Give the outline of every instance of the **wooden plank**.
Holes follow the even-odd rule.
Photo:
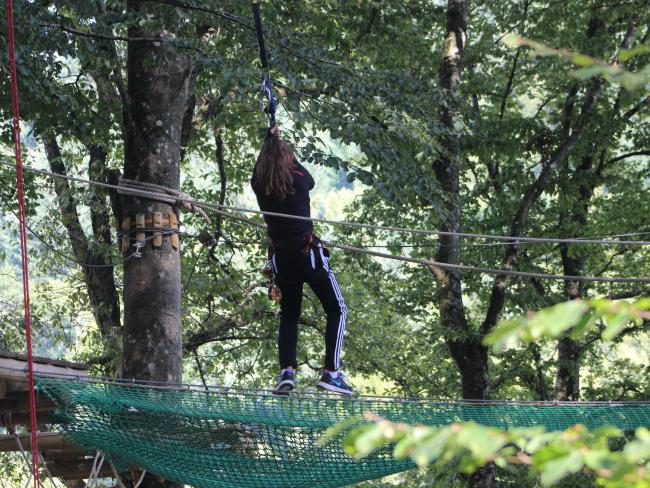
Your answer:
[[[136,214],[136,228],[142,228],[142,230],[145,226],[145,215],[143,214]],[[136,240],[140,242],[144,242],[146,236],[145,232],[137,232],[136,235]]]
[[[39,432],[38,439],[38,446],[40,450],[76,450],[79,449],[64,438],[64,435],[58,432]],[[13,452],[20,451],[20,448],[16,439],[16,438],[10,435],[0,435],[0,452]],[[31,438],[29,434],[19,436],[20,443],[25,451],[29,451],[31,448]]]
[[[145,218],[144,222],[146,227],[147,226],[153,226],[154,224],[154,219],[152,218]],[[161,224],[166,227],[169,226],[169,220],[166,215],[161,218]],[[134,226],[136,225],[136,220],[130,220],[130,224]]]
[[[28,387],[27,380],[28,380],[26,366],[26,361],[20,359],[4,358],[0,358],[0,377],[7,382],[7,391],[26,391]],[[54,375],[60,375],[68,377],[88,378],[87,368],[81,367],[80,368],[39,362],[35,362],[33,366],[35,374]]]
[[[9,428],[17,426],[28,426],[30,423],[30,414],[4,414],[0,413],[0,427]],[[37,421],[39,425],[44,424],[50,424],[54,423],[54,419],[52,417],[50,412],[45,412],[37,415]]]
[[[162,228],[162,212],[153,212],[153,228]],[[163,242],[161,232],[154,232],[152,242],[153,247],[161,247]]]
[[[90,366],[85,364],[72,362],[64,360],[55,359],[38,356],[33,356],[33,363],[47,364],[75,369],[86,370],[90,368]],[[19,360],[24,362],[26,367],[27,358],[26,355],[13,352],[0,350],[0,358],[13,359]]]
[[[88,451],[81,449],[72,449],[68,450],[47,450],[43,452],[43,457],[46,461],[50,461],[55,462],[80,460],[85,461],[87,456],[94,457],[96,451]]]
[[[168,218],[170,223],[169,227],[172,229],[178,229],[178,223],[176,215],[174,212],[168,213]],[[179,237],[177,233],[173,233],[170,237],[170,241],[172,246],[175,250],[178,250],[180,244]]]
[[[121,252],[124,253],[129,251],[130,247],[130,235],[128,232],[131,226],[131,220],[129,217],[125,217],[123,220],[122,230],[125,232],[122,234],[121,247]]]

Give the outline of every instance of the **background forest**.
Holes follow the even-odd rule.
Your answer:
[[[314,175],[313,216],[383,225],[519,237],[646,239],[650,232],[650,107],[646,80],[630,85],[591,66],[576,72],[567,56],[532,56],[529,46],[504,41],[511,34],[593,57],[612,68],[642,74],[649,61],[650,9],[647,0],[549,0],[269,1],[262,3],[271,75],[279,102],[278,122],[302,161]],[[142,164],[154,152],[174,150],[146,143],[164,140],[173,124],[178,157],[168,167],[176,186],[199,200],[257,209],[248,181],[267,125],[258,97],[260,78],[259,54],[249,3],[236,0],[78,0],[27,0],[14,5],[25,164],[59,173],[110,182],[156,173]],[[626,326],[613,341],[603,343],[598,328],[578,339],[568,334],[499,351],[490,350],[481,342],[499,321],[577,298],[631,299],[650,294],[648,285],[545,280],[453,272],[334,249],[332,258],[349,310],[343,368],[358,392],[472,399],[650,400],[648,320]],[[36,354],[92,364],[97,375],[141,376],[128,348],[138,331],[124,273],[138,258],[120,253],[115,231],[128,204],[102,189],[26,174]],[[211,224],[188,212],[184,212],[178,282],[152,274],[150,293],[177,288],[182,359],[175,377],[191,382],[268,388],[276,374],[277,305],[266,298],[266,283],[259,271],[266,261],[266,242],[260,230],[211,214]],[[617,245],[521,243],[318,225],[317,232],[325,239],[383,252],[489,268],[557,274],[623,277],[648,276],[648,247]],[[0,302],[0,350],[24,351],[14,170],[3,165],[0,169]],[[324,316],[317,300],[309,293],[303,305],[299,349],[301,383],[315,382],[322,367]],[[366,484],[464,486],[467,478],[437,467]],[[2,62],[0,84],[1,160],[13,161],[8,66]],[[537,480],[523,469],[497,472],[498,486],[536,486]],[[3,457],[0,477],[18,483],[24,473],[18,464]],[[566,478],[563,486],[590,486],[594,479],[588,473]],[[481,474],[474,486],[493,486],[495,474]],[[6,52],[6,34],[2,25],[0,51]]]

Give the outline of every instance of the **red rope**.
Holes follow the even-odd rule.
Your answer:
[[[38,468],[38,440],[33,362],[32,351],[30,305],[28,270],[28,260],[26,230],[26,217],[24,197],[23,172],[21,153],[20,124],[16,62],[13,14],[13,0],[6,0],[7,37],[8,43],[9,64],[11,79],[11,92],[13,115],[13,131],[17,176],[17,193],[19,210],[20,236],[22,263],[24,307],[25,313],[25,327],[28,371],[32,462],[33,479],[35,488],[39,488],[40,484]]]

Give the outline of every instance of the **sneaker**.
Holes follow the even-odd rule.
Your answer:
[[[277,380],[277,384],[273,390],[273,393],[277,395],[288,395],[295,387],[295,371],[290,371],[284,370],[279,373]]]
[[[324,371],[319,382],[318,382],[316,386],[321,389],[333,392],[344,395],[352,395],[353,393],[352,387],[346,383],[345,379],[343,374],[339,372],[336,378],[333,378],[328,372]]]

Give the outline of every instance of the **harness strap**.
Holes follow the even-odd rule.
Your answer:
[[[298,238],[291,240],[283,240],[271,239],[269,242],[269,257],[272,256],[275,251],[279,249],[292,249],[299,250],[304,253],[308,253],[312,247],[312,246],[320,244],[321,240],[312,232],[309,232]]]

